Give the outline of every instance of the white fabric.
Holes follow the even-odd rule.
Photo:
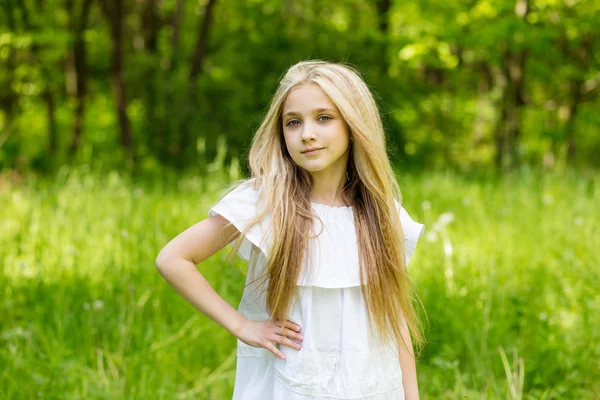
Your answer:
[[[404,400],[402,373],[397,355],[391,348],[382,346],[369,335],[365,305],[360,288],[357,240],[354,225],[352,207],[332,207],[312,202],[313,209],[323,221],[325,228],[318,238],[309,239],[309,255],[298,280],[299,292],[289,319],[300,325],[304,336],[301,350],[277,344],[278,348],[287,356],[283,361],[266,349],[253,347],[237,340],[237,364],[233,400],[294,400],[337,399]],[[248,274],[244,291],[238,310],[251,320],[268,320],[263,292],[267,283],[251,282],[265,267],[270,238],[268,216],[244,237],[238,254],[248,262],[253,250],[259,250],[255,274]],[[209,210],[209,215],[220,214],[231,222],[241,231],[257,211],[258,191],[253,188],[250,180],[229,193]],[[404,233],[407,265],[415,250],[418,239],[424,233],[424,225],[412,220],[408,213],[396,202]],[[315,218],[314,227],[316,234],[321,230],[320,222]]]

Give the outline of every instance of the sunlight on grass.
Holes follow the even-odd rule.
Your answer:
[[[3,398],[99,398],[114,399],[231,398],[235,373],[235,338],[192,308],[161,279],[154,267],[155,257],[167,241],[186,228],[206,217],[208,209],[234,176],[223,176],[204,180],[191,176],[140,182],[114,173],[99,177],[80,171],[63,171],[52,181],[27,180],[23,186],[0,186],[0,285],[2,292],[0,323],[0,385]],[[402,177],[405,209],[426,228],[409,269],[429,317],[426,351],[417,364],[422,399],[560,399],[565,398],[592,399],[599,391],[600,332],[600,208],[599,177],[573,173],[542,176],[525,170],[498,180],[461,177],[448,173],[435,173],[417,177]],[[245,275],[225,264],[226,249],[198,266],[217,292],[234,306],[240,300]]]

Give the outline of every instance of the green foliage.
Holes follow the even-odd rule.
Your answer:
[[[600,118],[597,112],[600,78],[598,27],[600,3],[589,0],[560,2],[545,0],[451,2],[436,0],[401,2],[347,0],[339,2],[215,1],[206,36],[199,35],[208,2],[183,2],[179,15],[175,0],[151,2],[126,2],[123,14],[121,73],[128,119],[133,135],[132,151],[138,169],[155,170],[163,166],[190,167],[201,170],[217,156],[220,136],[227,144],[226,164],[242,161],[251,138],[285,69],[300,60],[314,58],[348,62],[360,70],[380,103],[393,161],[407,160],[416,168],[444,166],[470,170],[493,164],[525,163],[555,168],[568,164],[597,166],[600,147]],[[86,14],[83,3],[25,0],[5,3],[0,22],[0,167],[52,171],[64,164],[86,164],[103,169],[128,166],[120,135],[124,129],[116,108],[117,91],[113,81],[114,42],[110,35],[114,19],[108,19],[94,1]],[[88,84],[82,100],[78,99],[75,53],[79,42],[84,50],[83,81]],[[68,150],[74,138],[79,100],[84,103],[82,141],[74,153]],[[197,77],[190,76],[193,53],[204,45],[205,51]]]
[[[84,169],[64,169],[47,181],[29,175],[21,184],[14,184],[5,176],[0,187],[0,385],[0,398],[123,399],[230,399],[235,375],[235,338],[188,305],[157,273],[153,263],[160,249],[179,232],[206,217],[208,209],[228,182],[240,176],[216,173],[220,166],[211,166],[212,179],[170,175],[150,178],[130,177],[114,172],[99,176]],[[500,178],[481,174],[461,177],[451,172],[399,176],[408,212],[427,227],[410,265],[410,273],[426,311],[426,348],[417,364],[422,399],[565,399],[595,399],[598,392],[599,373],[600,275],[599,210],[600,176],[579,171],[543,175],[525,168]],[[225,263],[227,248],[199,265],[199,269],[220,295],[233,306],[240,300],[244,283],[244,263],[238,259],[235,270]]]

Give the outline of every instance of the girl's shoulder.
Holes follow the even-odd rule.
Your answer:
[[[261,189],[254,178],[239,180],[233,183],[222,192],[219,198],[209,209],[209,217],[216,213],[220,214],[227,219],[231,221],[243,219],[250,219],[258,214]]]
[[[255,178],[248,178],[250,179],[239,180],[229,185],[221,194],[217,202],[233,206],[237,204],[241,207],[254,205],[260,199],[260,188]]]
[[[251,224],[262,210],[260,199],[260,188],[254,178],[234,182],[228,188],[224,190],[217,202],[209,206],[208,217],[219,214],[233,224],[239,232],[245,231],[242,244],[239,250],[239,254],[244,260],[249,261],[252,247],[260,249],[265,255],[268,254],[269,244],[269,239],[268,229],[270,217],[268,214],[257,223]]]
[[[424,233],[425,225],[414,220],[403,206],[395,199],[394,200],[398,211],[404,237],[406,264],[408,265],[416,249],[417,243],[419,239]]]
[[[394,200],[399,216],[403,231],[405,237],[415,238],[419,238],[424,232],[424,225],[414,220],[403,206],[395,199]]]

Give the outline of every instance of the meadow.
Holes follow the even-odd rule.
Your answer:
[[[0,182],[0,399],[231,399],[235,374],[235,338],[187,304],[158,274],[153,261],[160,250],[175,235],[205,217],[211,204],[237,173],[214,174],[209,180],[193,177],[131,178],[116,172],[100,175],[81,169],[64,168],[52,178],[27,177],[18,184],[5,177]],[[600,399],[600,176],[596,173],[571,170],[559,173],[541,173],[525,168],[503,176],[465,176],[443,171],[398,176],[404,195],[404,206],[414,219],[425,224],[425,234],[420,240],[409,270],[425,308],[427,345],[417,364],[421,399]],[[239,258],[234,269],[225,262],[228,247],[197,266],[218,293],[234,306],[240,299],[244,282],[244,263]]]

